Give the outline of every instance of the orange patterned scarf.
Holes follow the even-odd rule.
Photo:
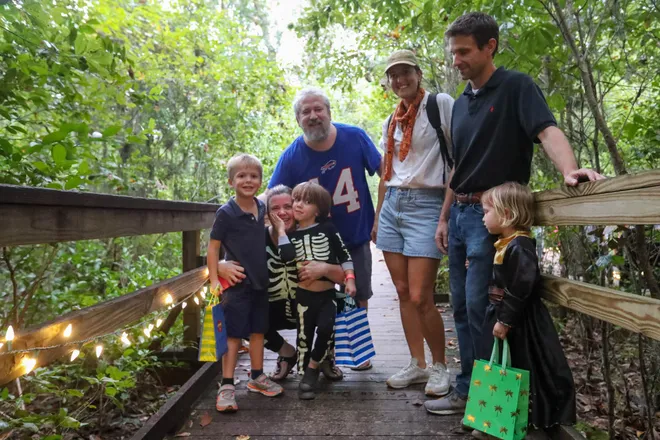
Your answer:
[[[409,151],[412,139],[412,134],[416,119],[419,107],[425,95],[425,91],[421,86],[414,101],[406,110],[402,99],[398,104],[388,128],[387,137],[387,149],[385,155],[385,168],[383,178],[385,181],[389,181],[392,175],[393,159],[395,146],[394,133],[396,129],[396,123],[399,122],[403,131],[403,138],[400,144],[398,156],[399,160],[403,162],[407,156]]]

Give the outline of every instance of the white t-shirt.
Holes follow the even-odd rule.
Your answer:
[[[437,134],[427,117],[426,106],[430,93],[426,92],[418,111],[412,135],[411,147],[405,160],[401,162],[398,157],[399,149],[403,133],[398,122],[394,134],[394,151],[392,167],[392,178],[384,183],[387,187],[416,188],[444,188],[443,175],[448,179],[450,171],[448,165],[444,163]],[[449,94],[439,93],[436,97],[439,109],[441,125],[445,138],[449,154],[452,155],[451,128],[451,117],[454,100]],[[387,145],[388,119],[383,122],[383,133],[380,144],[381,149],[386,153]]]

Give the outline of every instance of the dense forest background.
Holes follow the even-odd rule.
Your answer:
[[[263,159],[266,181],[280,153],[299,133],[290,103],[302,85],[321,85],[332,97],[333,119],[363,127],[378,145],[381,124],[397,102],[385,85],[383,69],[388,54],[403,47],[415,50],[423,68],[426,88],[458,96],[464,88],[451,64],[443,33],[456,16],[475,9],[492,14],[500,22],[501,40],[495,63],[530,74],[541,86],[580,163],[609,176],[657,168],[660,161],[660,8],[658,0],[543,0],[489,1],[299,0],[292,5],[261,0],[0,0],[0,183],[188,201],[222,201],[228,196],[225,163],[235,152],[248,151]],[[83,436],[119,437],[140,426],[172,391],[148,372],[161,363],[147,348],[150,341],[134,333],[137,344],[129,348],[108,339],[103,363],[81,355],[81,361],[47,367],[21,379],[22,391],[16,385],[0,390],[0,439],[29,437],[53,440]],[[179,273],[181,260],[180,234],[3,248],[0,257],[0,329],[28,327],[60,315],[126,293]],[[557,320],[579,388],[580,429],[591,438],[658,438],[660,401],[660,346],[651,340],[591,319],[559,311]],[[660,298],[658,283],[660,250],[658,227],[549,227],[536,232],[548,254],[547,269],[560,275]],[[557,186],[563,181],[541,150],[534,158],[532,186],[538,190]],[[273,19],[282,8],[291,8],[289,28],[299,39],[282,39],[283,25]],[[181,328],[167,336],[166,347],[180,347]],[[282,63],[282,54],[301,51],[298,61]],[[446,268],[441,268],[437,288],[446,289]]]

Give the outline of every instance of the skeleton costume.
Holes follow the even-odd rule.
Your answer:
[[[488,359],[492,350],[493,340],[492,332],[496,321],[510,327],[507,336],[511,351],[512,367],[524,369],[530,371],[531,392],[530,396],[531,410],[528,423],[538,428],[546,428],[559,424],[573,425],[576,419],[575,387],[571,373],[551,317],[541,299],[539,287],[540,276],[535,241],[527,231],[519,231],[508,237],[500,238],[495,244],[496,252],[494,260],[493,276],[489,292],[490,304],[486,311],[481,348],[481,359]]]
[[[296,329],[298,324],[296,294],[298,284],[297,269],[295,258],[287,262],[281,259],[278,247],[273,241],[268,227],[265,228],[266,242],[267,263],[269,278],[268,292],[269,304],[269,329],[265,336],[265,348],[274,352],[278,352],[284,344],[284,340],[278,331],[288,329]]]
[[[317,362],[321,362],[332,343],[336,313],[335,292],[334,288],[325,291],[317,292],[311,291],[297,287],[296,292],[298,319],[298,371],[304,371],[309,362],[310,358]],[[318,261],[333,264],[340,264],[344,270],[353,270],[353,263],[340,235],[334,225],[328,220],[291,233],[286,237],[281,237],[278,244],[282,261],[295,261],[299,263],[306,261]],[[312,348],[315,329],[317,336]],[[326,278],[321,279],[331,281]]]

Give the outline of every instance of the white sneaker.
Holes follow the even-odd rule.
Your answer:
[[[446,366],[438,362],[430,367],[430,376],[425,388],[425,394],[429,396],[440,397],[447,395],[450,390],[450,385],[451,379],[446,367]]]
[[[412,358],[408,366],[407,366],[389,378],[386,382],[389,387],[397,389],[408,387],[410,384],[425,383],[429,380],[430,373],[427,369],[423,369],[418,366],[418,359]]]

